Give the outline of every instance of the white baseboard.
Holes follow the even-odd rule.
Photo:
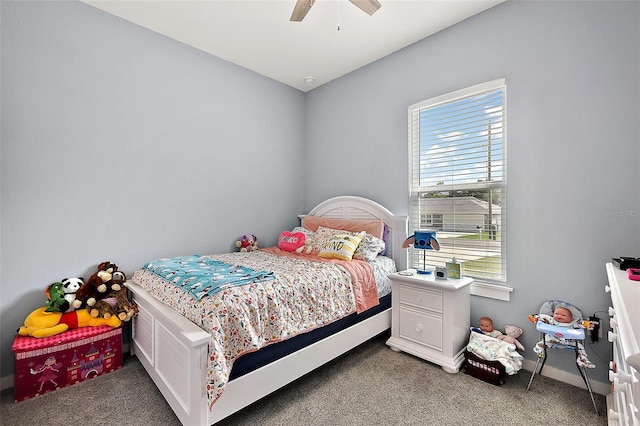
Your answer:
[[[545,365],[544,367],[542,376],[548,377],[586,390],[586,386],[581,376],[577,373],[574,374],[551,366]],[[611,390],[611,384],[597,381],[590,378],[589,382],[593,392],[598,394],[605,395],[609,394]],[[530,374],[536,365],[535,361],[525,359],[523,362],[523,370],[527,370]],[[535,378],[532,385],[535,386]]]

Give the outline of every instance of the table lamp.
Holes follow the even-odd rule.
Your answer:
[[[417,274],[428,274],[432,273],[432,269],[427,269],[426,260],[426,250],[433,250],[440,251],[440,245],[436,238],[436,232],[432,230],[418,230],[414,232],[414,234],[405,240],[402,247],[407,248],[413,243],[414,249],[423,250],[422,263],[422,269],[417,269]]]

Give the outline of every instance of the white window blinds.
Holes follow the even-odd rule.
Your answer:
[[[506,86],[505,79],[498,79],[409,106],[409,154],[410,168],[409,232],[419,229],[435,229],[441,250],[426,252],[427,265],[442,266],[454,256],[462,265],[463,274],[487,282],[506,282]],[[422,251],[410,248],[410,266],[417,267],[424,260]]]

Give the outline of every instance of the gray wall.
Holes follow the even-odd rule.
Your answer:
[[[510,303],[477,297],[472,298],[472,321],[489,314],[501,329],[505,324],[520,325],[525,332],[519,340],[527,347],[526,358],[536,358],[530,348],[537,342],[537,333],[527,320],[527,313],[537,312],[543,302],[555,298],[572,301],[589,315],[607,309],[610,303],[604,292],[606,277],[604,264],[613,256],[640,256],[640,2],[541,2],[509,1],[309,93],[307,101],[307,209],[325,198],[345,192],[371,197],[397,213],[407,213],[407,106],[442,94],[501,77],[507,78],[508,195],[508,284],[515,289]],[[598,368],[589,375],[606,383],[610,344],[601,342],[587,348]],[[577,374],[569,351],[556,351],[547,364]],[[349,179],[329,171],[356,164],[357,168]]]
[[[279,231],[297,225],[296,214],[303,212],[302,162],[282,162],[283,158],[304,159],[304,93],[134,25],[80,2],[2,2],[2,120],[1,197],[2,217],[0,377],[13,374],[11,344],[16,330],[28,313],[45,302],[44,289],[50,283],[68,276],[88,277],[102,260],[114,260],[127,275],[152,258],[174,255],[228,251],[242,234],[255,233],[263,245],[275,243]]]
[[[640,2],[538,2],[510,1],[305,94],[132,25],[80,3],[2,3],[2,162],[1,377],[12,374],[11,339],[27,312],[43,303],[43,286],[66,275],[87,275],[98,261],[111,259],[129,273],[153,257],[227,250],[242,233],[257,233],[265,243],[274,242],[278,231],[294,224],[294,215],[333,195],[352,194],[373,198],[400,215],[407,213],[407,106],[425,99],[499,77],[507,77],[509,165],[509,283],[515,289],[510,303],[473,297],[472,318],[490,314],[497,324],[513,323],[525,329],[521,341],[530,349],[537,337],[525,316],[553,297],[569,299],[589,313],[607,308],[604,263],[613,255],[640,255],[640,217],[623,213],[640,211],[640,124]],[[592,375],[604,383],[610,350],[605,342],[592,346],[602,357]],[[283,153],[303,160],[304,169],[279,167]],[[574,372],[570,358],[558,354],[548,364]],[[332,174],[335,166],[356,167],[348,179]],[[159,168],[170,160],[174,169]]]

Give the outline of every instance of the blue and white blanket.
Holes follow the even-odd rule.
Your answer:
[[[159,259],[147,263],[142,268],[158,276],[189,293],[194,299],[199,300],[204,296],[213,294],[227,287],[244,285],[249,283],[274,279],[273,273],[268,271],[257,271],[248,267],[230,264],[199,255]]]

